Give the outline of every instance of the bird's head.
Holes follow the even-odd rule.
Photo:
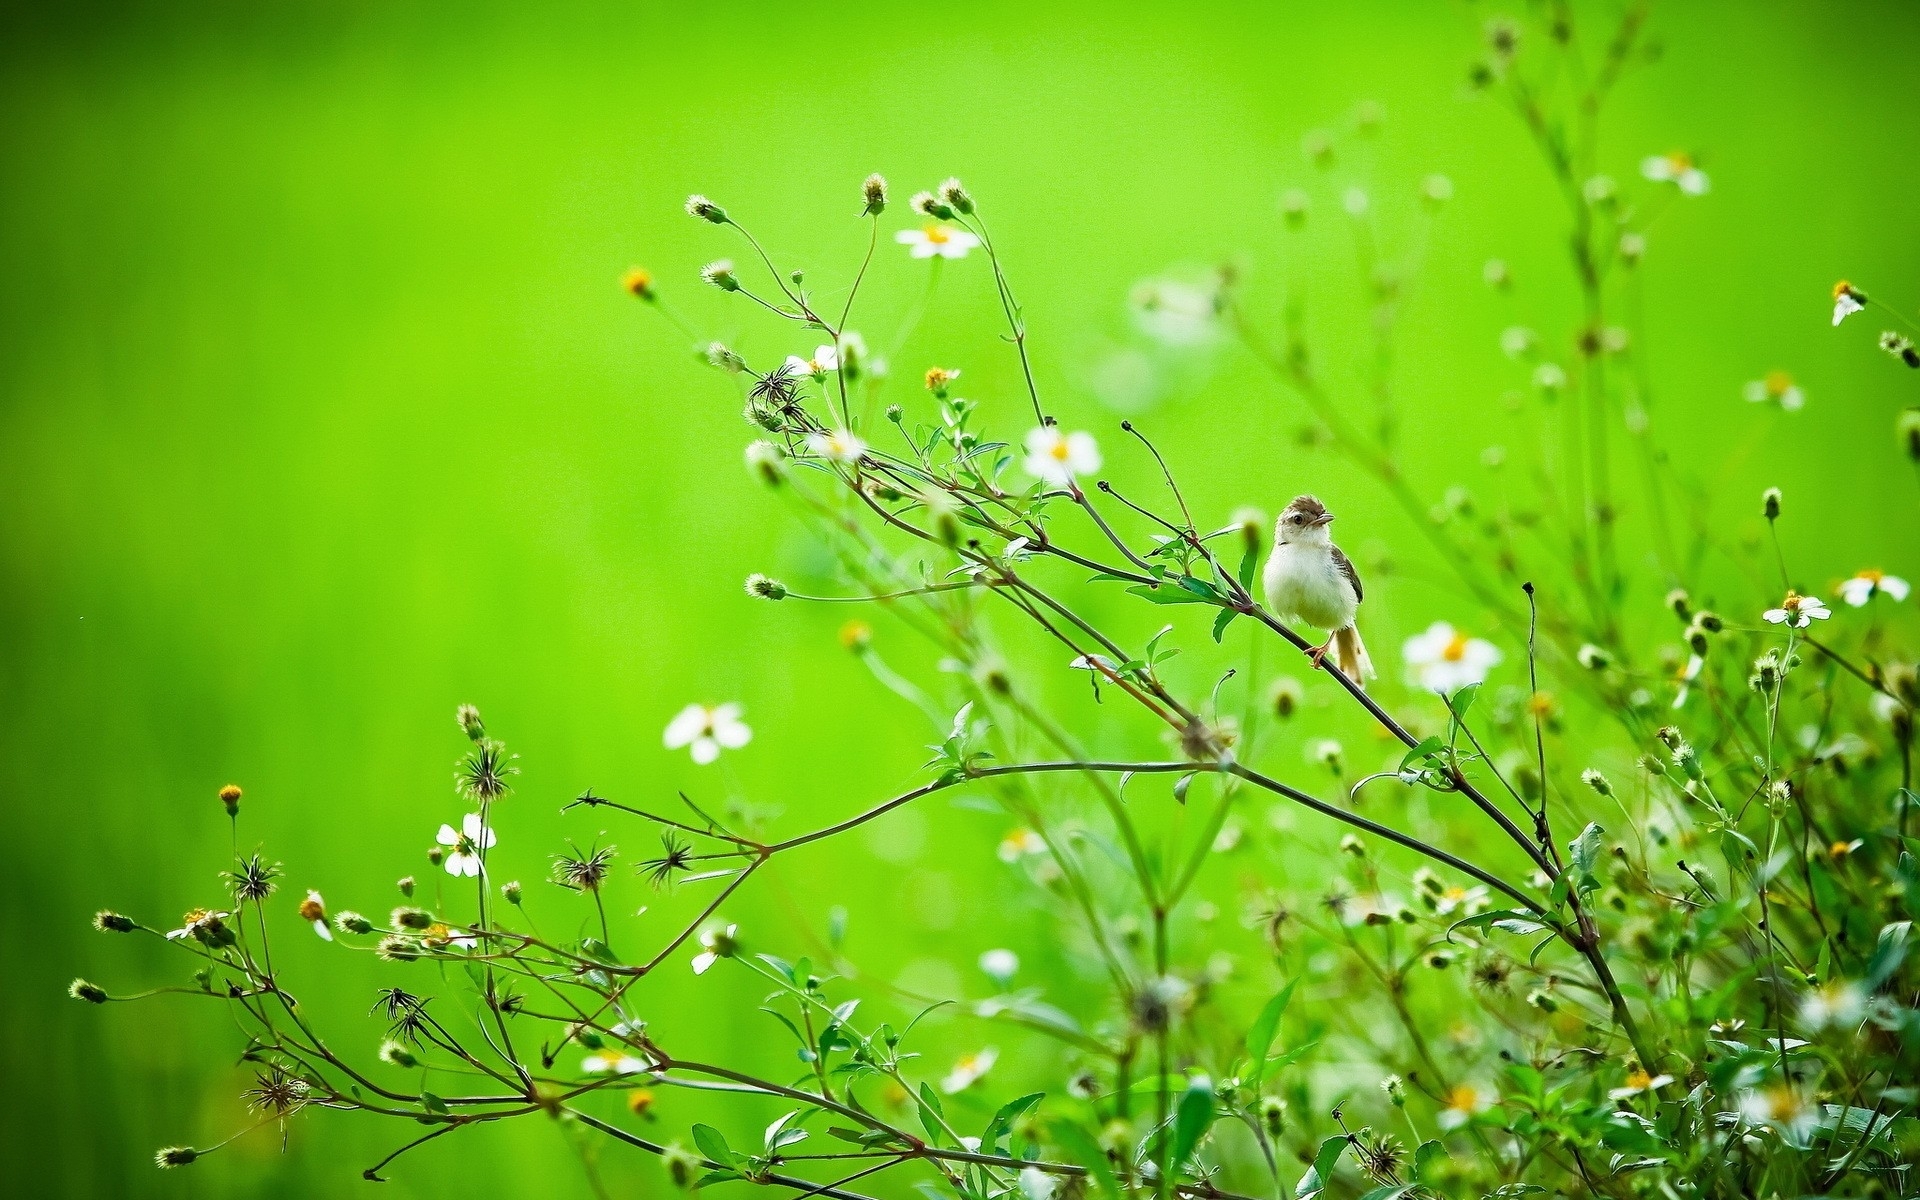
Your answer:
[[[1282,513],[1277,521],[1275,537],[1276,543],[1297,544],[1324,543],[1330,539],[1326,528],[1335,517],[1312,495],[1304,495],[1295,498]]]

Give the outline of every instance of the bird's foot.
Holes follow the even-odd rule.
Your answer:
[[[1308,655],[1313,665],[1313,669],[1323,669],[1325,657],[1332,651],[1334,638],[1330,636],[1325,643],[1308,651]]]

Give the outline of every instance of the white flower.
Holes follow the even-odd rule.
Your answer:
[[[1767,1089],[1748,1091],[1740,1099],[1740,1114],[1748,1123],[1771,1127],[1791,1143],[1803,1143],[1818,1123],[1814,1108],[1800,1092],[1787,1085],[1776,1085]]]
[[[588,1074],[604,1074],[627,1075],[645,1072],[650,1067],[646,1060],[621,1050],[609,1050],[584,1057],[581,1062],[581,1071]]]
[[[1851,607],[1862,607],[1876,594],[1884,594],[1896,602],[1904,602],[1910,593],[1910,586],[1904,579],[1887,574],[1877,569],[1867,569],[1840,583],[1836,590]]]
[[[1803,597],[1790,590],[1779,607],[1765,611],[1763,617],[1767,622],[1777,624],[1786,623],[1795,628],[1807,628],[1814,619],[1825,620],[1832,615],[1821,600],[1810,597]]]
[[[435,838],[441,846],[452,848],[443,861],[445,868],[451,875],[471,877],[480,875],[482,870],[481,851],[491,848],[497,842],[494,832],[482,823],[479,813],[469,813],[463,818],[462,827],[458,832],[451,825],[443,824]]]
[[[815,433],[808,436],[807,445],[811,452],[829,461],[845,465],[856,464],[867,450],[867,444],[859,437],[845,430],[836,430],[831,432]]]
[[[722,749],[737,749],[745,746],[751,739],[751,730],[741,719],[743,708],[739,703],[726,703],[711,708],[697,703],[688,705],[671,720],[663,733],[663,743],[666,749],[688,748],[695,764],[705,765],[714,762]]]
[[[1748,382],[1743,391],[1746,401],[1754,403],[1775,402],[1785,411],[1796,411],[1804,406],[1804,393],[1787,372],[1774,369],[1761,379]]]
[[[1486,640],[1469,638],[1445,622],[1435,622],[1423,633],[1407,640],[1403,648],[1403,655],[1409,667],[1412,680],[1420,687],[1444,695],[1453,693],[1466,686],[1483,682],[1491,668],[1503,660],[1499,649]]]
[[[989,1071],[997,1060],[997,1047],[987,1047],[974,1054],[965,1056],[958,1060],[942,1081],[940,1090],[949,1095],[956,1094],[970,1087]]]
[[[1536,338],[1532,330],[1521,326],[1511,326],[1501,333],[1500,344],[1503,351],[1509,358],[1518,358],[1527,353],[1533,348]]]
[[[1624,1085],[1610,1090],[1609,1098],[1615,1100],[1625,1099],[1646,1092],[1655,1091],[1673,1081],[1673,1077],[1665,1074],[1652,1077],[1643,1069],[1637,1067],[1628,1074]]]
[[[1021,827],[1010,832],[999,844],[998,855],[1001,861],[1008,863],[1014,863],[1027,856],[1045,854],[1048,849],[1047,844],[1041,836],[1029,828]]]
[[[1675,675],[1678,686],[1672,708],[1682,708],[1689,697],[1691,685],[1704,667],[1704,658],[1697,654],[1692,654]]]
[[[1013,951],[1001,947],[984,952],[978,960],[981,970],[1004,987],[1019,968],[1019,958]]]
[[[969,231],[930,221],[919,230],[902,230],[895,234],[896,242],[910,247],[910,257],[917,259],[937,257],[947,259],[963,259],[969,251],[980,244],[980,239]]]
[[[1566,387],[1567,377],[1565,370],[1556,363],[1546,362],[1537,366],[1533,374],[1533,384],[1542,390],[1553,391]]]
[[[1435,912],[1444,916],[1459,912],[1464,916],[1475,916],[1489,907],[1489,892],[1485,886],[1476,886],[1470,889],[1455,886],[1446,888],[1435,898]]]
[[[1650,181],[1674,183],[1682,193],[1689,195],[1701,195],[1709,190],[1710,182],[1706,174],[1695,165],[1690,156],[1682,152],[1675,151],[1664,155],[1649,157],[1642,162],[1642,175]]]
[[[710,929],[700,936],[703,952],[695,956],[691,963],[695,975],[704,974],[718,959],[732,957],[737,949],[737,925],[729,924],[723,929]]]
[[[1158,279],[1141,282],[1132,289],[1129,300],[1136,324],[1148,336],[1172,346],[1189,346],[1204,343],[1217,335],[1220,294],[1217,284],[1205,286],[1173,279]]]
[[[1857,984],[1847,981],[1837,981],[1812,989],[1803,999],[1799,1014],[1800,1023],[1810,1030],[1816,1031],[1830,1027],[1841,1029],[1857,1026],[1865,1015],[1866,995]]]
[[[834,345],[822,345],[817,347],[811,358],[802,358],[798,356],[789,356],[785,364],[791,373],[821,376],[836,371],[839,365],[839,357]]]
[[[333,941],[334,937],[326,912],[323,897],[315,890],[308,890],[305,900],[299,906],[299,914],[302,919],[311,922],[318,936],[327,941]]]
[[[1076,476],[1099,471],[1101,459],[1095,439],[1087,432],[1062,433],[1056,426],[1043,426],[1030,431],[1025,440],[1027,455],[1024,466],[1027,473],[1056,486],[1069,485]]]
[[[1847,317],[1864,309],[1867,297],[1843,279],[1835,284],[1832,292],[1834,303],[1832,323],[1836,327]]]
[[[1052,1200],[1058,1186],[1054,1177],[1034,1166],[1028,1166],[1021,1169],[1017,1178],[1018,1189],[1023,1200]]]
[[[1442,1129],[1451,1130],[1465,1124],[1474,1117],[1488,1110],[1494,1104],[1495,1096],[1491,1089],[1472,1083],[1463,1082],[1450,1089],[1445,1093],[1443,1106],[1438,1115],[1438,1123]]]

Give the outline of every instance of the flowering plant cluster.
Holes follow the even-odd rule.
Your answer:
[[[1064,425],[1035,380],[1026,318],[979,201],[956,179],[914,197],[895,265],[988,272],[1022,388],[1014,398],[963,399],[961,368],[927,367],[923,395],[891,402],[889,363],[849,327],[891,201],[877,174],[859,192],[870,248],[830,307],[723,207],[695,195],[687,211],[739,240],[754,270],[716,260],[703,279],[764,313],[796,351],[755,360],[719,342],[704,348],[755,429],[745,464],[833,553],[838,573],[808,591],[754,573],[745,590],[770,604],[866,601],[939,650],[942,679],[924,686],[890,667],[864,623],[843,637],[879,681],[938,722],[922,781],[825,826],[789,831],[746,804],[641,805],[584,792],[569,804],[632,820],[660,850],[633,863],[599,843],[555,858],[551,878],[583,903],[574,936],[540,932],[491,825],[519,769],[473,708],[460,708],[459,817],[440,825],[430,857],[445,890],[405,879],[388,915],[329,910],[318,890],[289,904],[270,860],[237,855],[216,907],[191,909],[177,930],[104,911],[102,931],[162,936],[192,960],[187,992],[228,1002],[243,1027],[260,1125],[336,1109],[418,1122],[368,1179],[415,1147],[501,1120],[543,1115],[659,1158],[677,1186],[858,1199],[920,1188],[957,1197],[1337,1197],[1905,1195],[1920,1136],[1920,970],[1909,950],[1920,898],[1911,756],[1920,687],[1908,583],[1877,567],[1822,582],[1755,542],[1750,585],[1727,589],[1702,568],[1715,531],[1676,516],[1686,481],[1663,453],[1630,328],[1612,314],[1659,210],[1710,195],[1708,175],[1685,153],[1647,157],[1637,193],[1596,171],[1594,125],[1617,78],[1644,62],[1644,10],[1633,5],[1599,36],[1601,70],[1568,70],[1586,36],[1558,6],[1538,28],[1495,22],[1473,81],[1515,109],[1568,200],[1580,324],[1558,340],[1515,326],[1500,343],[1524,367],[1511,409],[1532,450],[1482,456],[1489,480],[1524,464],[1531,482],[1484,506],[1465,483],[1431,499],[1403,471],[1388,347],[1407,264],[1379,259],[1366,282],[1380,374],[1361,400],[1330,386],[1297,320],[1266,330],[1233,273],[1144,284],[1133,296],[1143,330],[1173,346],[1253,354],[1311,419],[1308,440],[1401,507],[1458,582],[1453,612],[1402,614],[1404,680],[1370,691],[1266,603],[1255,582],[1273,533],[1263,513],[1196,514],[1172,461],[1131,421],[1106,435]],[[727,906],[776,857],[838,839],[944,792],[970,794],[1004,816],[999,865],[1048,904],[1080,969],[1025,986],[1012,948],[978,957],[995,994],[961,1004],[965,1019],[1027,1042],[1060,1085],[1024,1095],[994,1095],[1002,1051],[986,1041],[956,1061],[926,1059],[920,1013],[893,1020],[840,958],[839,930],[806,956],[727,919]],[[660,971],[747,974],[766,990],[770,1033],[797,1049],[798,1078],[687,1056],[647,981]],[[287,918],[391,965],[382,1045],[346,1049],[314,1028],[267,949]],[[698,896],[695,913],[632,954],[640,934],[609,921],[602,893],[616,869]],[[690,704],[664,725],[663,743],[705,767],[752,744],[744,708]],[[676,1090],[722,1091],[779,1112],[771,1124],[675,1124]],[[1238,943],[1196,885],[1228,865],[1250,877]],[[1366,191],[1348,186],[1339,203],[1371,255],[1382,244]],[[1323,844],[1314,873],[1275,878],[1263,849]],[[1645,465],[1642,501],[1617,498],[1620,440]],[[1791,412],[1807,399],[1778,372],[1746,391]],[[1140,749],[1108,758],[1086,748],[1094,724]],[[1323,712],[1373,735],[1351,747],[1318,729]],[[648,273],[626,286],[685,329]],[[1331,175],[1341,139],[1315,134],[1307,158]],[[1833,323],[1870,307],[1864,292],[1842,283]],[[1420,187],[1429,219],[1453,193],[1437,176]],[[1769,535],[1789,515],[1772,489],[1758,505]],[[1312,194],[1282,198],[1288,225],[1306,225]],[[212,1146],[161,1150],[161,1167],[189,1165]],[[1920,460],[1920,427],[1902,415],[1900,451]],[[1652,560],[1620,550],[1626,512]],[[78,1000],[140,999],[76,980]],[[1080,703],[1061,703],[1060,679],[1086,685]]]

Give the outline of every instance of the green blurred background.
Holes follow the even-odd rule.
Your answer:
[[[1029,310],[1040,377],[1058,409],[1123,457],[1114,404],[1144,419],[1188,473],[1204,521],[1312,487],[1342,512],[1347,538],[1397,551],[1371,641],[1391,676],[1402,636],[1466,609],[1370,485],[1295,447],[1299,413],[1242,355],[1143,357],[1124,304],[1131,285],[1166,268],[1242,254],[1256,301],[1294,285],[1323,335],[1364,328],[1335,197],[1352,182],[1371,187],[1388,236],[1404,241],[1423,174],[1449,174],[1457,195],[1430,235],[1398,352],[1417,481],[1435,495],[1503,431],[1497,398],[1525,378],[1496,348],[1500,329],[1521,322],[1561,338],[1571,315],[1557,201],[1516,122],[1463,82],[1489,8],[1456,4],[833,5],[315,4],[8,5],[0,26],[0,766],[5,1004],[0,1011],[2,1189],[56,1196],[340,1196],[407,1128],[326,1113],[299,1120],[287,1154],[267,1130],[184,1172],[151,1167],[158,1145],[214,1142],[239,1125],[238,1035],[219,1006],[182,997],[95,1010],[62,995],[76,973],[123,992],[180,978],[179,959],[86,928],[101,904],[162,924],[213,895],[228,839],[214,789],[245,785],[242,837],[287,864],[282,970],[347,1050],[369,1052],[379,1033],[363,1014],[379,972],[301,932],[289,909],[309,885],[339,906],[383,913],[441,821],[456,818],[454,705],[474,701],[526,768],[500,826],[499,874],[529,880],[535,913],[563,927],[576,911],[538,879],[567,836],[647,850],[643,832],[556,809],[581,789],[652,804],[680,787],[778,805],[795,830],[913,783],[930,730],[838,646],[839,610],[753,606],[738,584],[754,568],[830,587],[820,554],[741,468],[738,402],[670,327],[618,290],[622,269],[643,262],[683,314],[758,359],[808,349],[696,281],[698,265],[738,247],[679,210],[688,191],[710,193],[831,292],[865,246],[855,189],[875,169],[904,196],[957,172],[983,201]],[[1826,290],[1839,275],[1911,303],[1920,266],[1913,5],[1683,4],[1655,13],[1665,61],[1622,86],[1603,154],[1624,182],[1643,155],[1683,146],[1701,155],[1715,189],[1665,215],[1650,240],[1644,334],[1667,440],[1702,477],[1733,541],[1767,483],[1789,494],[1788,553],[1822,579],[1874,564],[1916,575],[1913,490],[1888,431],[1913,381],[1868,346],[1875,327],[1828,328]],[[798,954],[841,903],[864,971],[982,993],[976,954],[1007,944],[1042,978],[1058,952],[1045,906],[1007,889],[992,852],[1005,820],[940,804],[832,855],[789,862],[727,910],[766,948]],[[561,1129],[534,1121],[444,1139],[393,1168],[392,1196],[587,1194],[585,1170]],[[913,404],[926,365],[964,365],[968,393],[1017,435],[1023,406],[981,258],[949,264],[925,323],[895,361],[894,399]],[[646,986],[655,1029],[712,1054],[775,1062],[749,981],[674,969]],[[692,699],[744,701],[755,742],[712,769],[660,748],[666,719]],[[880,342],[923,291],[927,267],[884,244],[856,326]],[[1346,125],[1362,99],[1385,106],[1379,138],[1319,176],[1302,160],[1302,134]],[[1775,366],[1795,372],[1810,398],[1796,415],[1744,404],[1740,386]],[[1064,1060],[998,1034],[1007,1079],[1057,1087]],[[664,1188],[656,1163],[613,1153],[600,1166],[616,1195]],[[1239,885],[1288,871],[1267,851],[1239,861],[1215,895],[1232,925]],[[1275,198],[1295,183],[1317,189],[1308,235],[1285,239]],[[681,907],[624,879],[616,901],[647,930]],[[880,650],[905,669],[928,664],[902,631],[876,619]],[[1479,282],[1486,258],[1507,259],[1520,286],[1502,297]],[[952,1054],[984,1039],[953,1022],[931,1044]],[[667,1134],[703,1110],[675,1096]]]

